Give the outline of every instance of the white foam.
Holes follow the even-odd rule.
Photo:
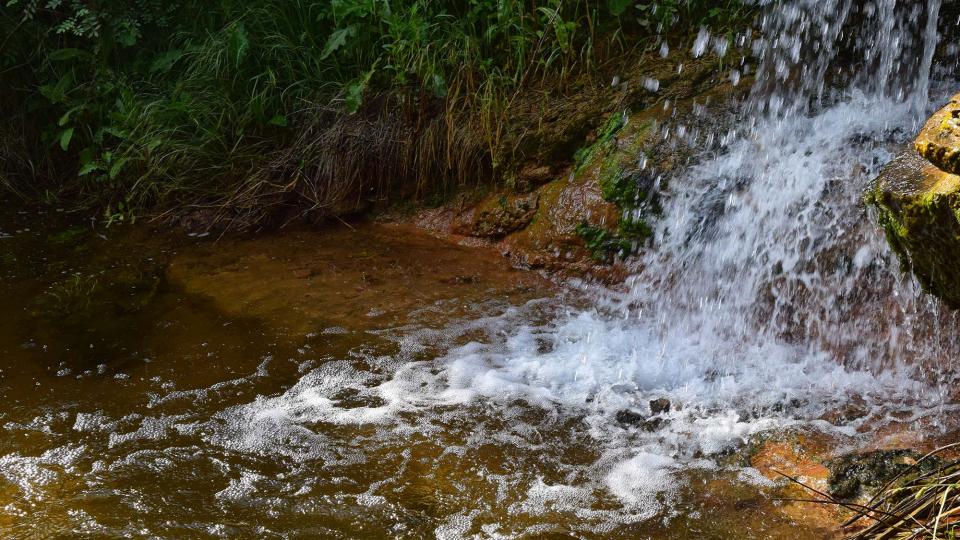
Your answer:
[[[837,295],[873,287],[863,306],[908,283],[872,278],[897,272],[890,260],[880,261],[882,239],[858,206],[860,186],[836,184],[861,162],[872,168],[889,156],[882,144],[864,144],[860,154],[849,153],[850,138],[884,139],[893,127],[912,123],[909,106],[854,95],[813,117],[757,127],[755,134],[769,129],[770,137],[738,140],[721,155],[697,166],[673,190],[656,233],[659,249],[645,256],[631,291],[624,296],[608,291],[594,298],[595,309],[564,308],[565,299],[541,300],[437,329],[402,328],[395,333],[400,352],[394,358],[364,358],[377,374],[346,361],[330,362],[308,372],[290,390],[224,411],[210,441],[238,450],[322,458],[328,465],[365,462],[369,457],[361,449],[334,449],[320,424],[377,427],[368,444],[395,445],[411,434],[439,435],[447,425],[473,424],[478,410],[507,419],[512,428],[493,433],[482,431],[456,443],[453,453],[460,456],[491,440],[541,453],[545,442],[539,434],[559,418],[578,418],[601,451],[598,460],[565,483],[550,483],[518,473],[490,476],[499,500],[511,502],[512,511],[534,515],[549,509],[570,514],[596,531],[662,514],[688,470],[710,465],[703,458],[740,446],[759,432],[801,425],[853,436],[853,427],[832,425],[818,418],[856,396],[873,418],[897,410],[926,416],[936,405],[936,394],[910,376],[910,367],[896,364],[877,371],[859,361],[858,343],[873,338],[868,327],[835,320],[829,309]],[[782,337],[790,323],[757,318],[761,308],[793,311],[806,319],[807,327],[842,328],[829,344],[817,340],[814,332],[791,340]],[[649,417],[651,399],[668,398],[672,409],[658,416],[659,425],[648,427],[618,421],[621,410]],[[458,536],[473,526],[472,513],[453,516],[436,534]],[[850,268],[836,269],[821,260],[830,249],[849,252]],[[900,355],[905,341],[873,342],[884,355]],[[539,421],[516,421],[517,411],[532,407],[545,411]],[[772,308],[765,294],[779,274],[794,280],[775,292]],[[595,510],[599,491],[615,497],[619,508]],[[705,221],[711,196],[722,202],[723,209]],[[742,481],[762,484],[755,471],[743,471]],[[828,211],[819,204],[825,197],[839,205]],[[414,360],[437,350],[446,352],[427,360]],[[905,293],[900,310],[914,305]],[[463,336],[484,336],[464,343]],[[880,107],[885,115],[867,114]]]

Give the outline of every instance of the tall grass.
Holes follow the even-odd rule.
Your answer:
[[[6,97],[0,105],[0,182],[20,193],[86,199],[105,206],[110,219],[121,219],[140,208],[192,204],[216,209],[223,219],[241,224],[263,220],[275,207],[343,212],[377,199],[418,196],[496,175],[502,170],[505,130],[512,106],[524,90],[548,79],[557,84],[595,68],[597,62],[658,34],[709,25],[723,29],[745,19],[750,12],[737,0],[659,0],[644,2],[621,0],[267,0],[204,2],[193,0],[111,0],[93,3],[76,0],[11,0],[0,13],[0,91]]]
[[[927,473],[919,473],[919,466],[923,460],[934,459],[950,450],[956,450],[958,443],[941,448],[922,457],[915,466],[893,479],[844,525],[849,526],[860,521],[867,521],[866,527],[847,537],[851,540],[878,540],[882,539],[899,540],[930,539],[955,540],[960,537],[960,460],[941,461]]]

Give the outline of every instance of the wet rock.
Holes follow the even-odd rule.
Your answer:
[[[904,449],[882,450],[848,455],[829,461],[828,494],[839,499],[854,499],[866,491],[883,487],[886,483],[915,466],[918,471],[925,472],[936,468],[938,462],[932,459],[916,462],[922,456],[916,451]]]
[[[645,431],[654,431],[660,428],[665,423],[664,419],[656,417],[649,418],[641,414],[626,409],[617,412],[615,416],[617,421],[624,426],[636,427]]]
[[[670,399],[664,398],[658,398],[649,402],[651,413],[655,415],[669,412],[671,407]]]
[[[960,176],[945,172],[925,160],[913,149],[898,156],[882,170],[872,191],[867,194],[866,201],[877,208],[879,223],[885,230],[888,243],[897,255],[904,270],[913,272],[926,291],[939,297],[954,309],[960,308],[960,217]]]
[[[554,173],[551,167],[545,165],[527,164],[518,172],[518,178],[523,185],[533,187],[539,186],[548,182],[554,178]]]
[[[944,171],[953,174],[960,174],[960,94],[956,94],[947,105],[930,118],[915,141],[915,148],[923,157]]]
[[[510,196],[506,195],[491,198],[463,216],[455,227],[455,233],[483,238],[502,238],[508,234],[522,229],[528,225],[537,211],[538,197],[537,193],[523,196]]]
[[[642,423],[646,419],[643,415],[627,410],[621,410],[616,413],[616,419],[619,423],[629,425],[636,425]]]
[[[866,404],[861,398],[850,402],[835,410],[828,411],[822,418],[834,425],[843,425],[863,418],[869,415],[870,411]]]

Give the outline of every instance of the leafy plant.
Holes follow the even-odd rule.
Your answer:
[[[627,32],[640,36],[681,27],[729,23],[744,9],[738,0],[716,1],[545,0],[533,3],[522,0],[328,0],[224,0],[215,4],[190,0],[7,0],[0,14],[0,113],[6,121],[0,128],[0,183],[21,193],[60,193],[110,209],[105,215],[133,215],[141,208],[187,201],[252,208],[264,193],[285,204],[291,190],[315,206],[332,206],[345,197],[357,197],[360,182],[348,183],[345,153],[379,145],[395,154],[404,177],[418,177],[416,192],[428,178],[443,178],[459,159],[476,171],[474,147],[483,149],[491,167],[497,168],[504,129],[519,92],[548,78],[556,84],[596,67],[602,49],[613,55]],[[382,141],[402,132],[425,143],[415,159]],[[303,141],[304,133],[314,134],[315,141]]]

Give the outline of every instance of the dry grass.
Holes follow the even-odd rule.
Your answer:
[[[309,214],[320,216],[346,215],[364,210],[371,205],[399,200],[415,201],[490,180],[493,166],[485,142],[471,122],[439,113],[405,115],[394,112],[403,109],[385,106],[376,111],[352,115],[344,115],[325,110],[314,111],[301,132],[287,145],[271,153],[263,163],[241,179],[221,197],[211,201],[209,207],[213,212],[210,227],[221,229],[245,229],[255,225],[291,219]]]
[[[931,459],[960,444],[955,443],[925,455],[909,469],[890,482],[843,526],[851,527],[863,520],[869,520],[870,524],[865,528],[849,536],[850,540],[871,540],[956,539],[960,534],[960,461],[952,460],[929,472],[918,474],[920,462]]]
[[[835,505],[846,508],[854,514],[840,527],[848,540],[955,540],[960,537],[960,460],[947,460],[928,472],[921,472],[921,465],[932,460],[942,459],[943,455],[960,447],[960,442],[939,448],[925,455],[895,477],[889,480],[870,500],[863,504],[839,500],[785,475],[790,480],[801,485],[819,497],[814,499],[803,499],[802,502]]]

